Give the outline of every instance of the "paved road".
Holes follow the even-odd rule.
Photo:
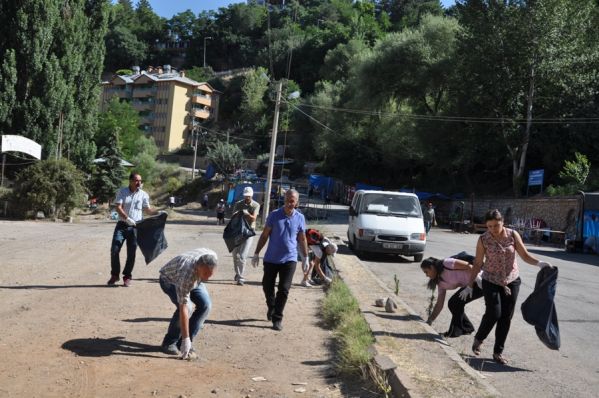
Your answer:
[[[538,269],[520,261],[522,284],[517,306],[504,354],[510,361],[509,367],[500,366],[490,361],[494,339],[493,332],[483,346],[482,358],[472,357],[470,349],[473,336],[466,336],[449,341],[472,367],[482,372],[504,396],[555,397],[597,397],[599,393],[599,346],[597,339],[599,316],[598,306],[599,302],[599,256],[568,254],[560,249],[528,245],[528,250],[536,256],[557,266],[560,272],[558,280],[556,303],[561,335],[561,351],[553,351],[545,347],[537,337],[533,327],[527,324],[521,317],[520,305],[533,289],[536,275]],[[398,257],[376,256],[361,260],[391,288],[395,288],[394,275],[399,279],[399,296],[425,319],[431,295],[425,286],[426,278],[418,264]],[[430,235],[425,256],[443,257],[458,253],[463,250],[473,254],[478,235],[458,234],[448,230],[434,229]],[[484,311],[484,303],[482,299],[468,305],[467,312],[476,326]],[[433,325],[439,333],[446,331],[451,317],[446,307]]]

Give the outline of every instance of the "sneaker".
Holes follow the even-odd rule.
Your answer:
[[[308,281],[309,280],[305,280],[301,282],[301,286],[306,287],[312,287],[312,283],[311,285]]]
[[[244,286],[244,280],[239,279],[237,282],[237,285],[242,286]]]
[[[116,282],[120,279],[118,275],[112,275],[107,284],[108,285],[112,286],[116,284]]]
[[[173,355],[180,355],[180,352],[178,348],[177,347],[176,343],[172,343],[174,344],[166,345],[162,345],[162,352],[166,354]]]
[[[324,279],[325,283],[329,284],[332,283],[332,278],[329,277],[325,277]]]
[[[282,326],[282,322],[280,321],[274,321],[273,324],[273,329],[277,331],[282,331],[283,327]]]
[[[123,281],[125,287],[129,287],[131,284],[131,280],[133,279],[129,277],[125,277],[124,276]]]

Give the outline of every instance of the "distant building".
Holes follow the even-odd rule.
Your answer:
[[[185,143],[190,144],[193,129],[209,119],[217,120],[219,93],[206,82],[197,82],[186,77],[184,72],[177,72],[168,65],[162,67],[149,67],[142,72],[139,67],[133,67],[133,75],[116,75],[109,81],[103,82],[101,109],[105,109],[110,99],[116,96],[131,103],[134,108],[138,111],[141,118],[141,128],[147,136],[152,136],[161,152],[168,152],[179,148]]]

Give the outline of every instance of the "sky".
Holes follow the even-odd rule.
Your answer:
[[[149,0],[150,3],[154,12],[160,16],[170,19],[174,15],[189,9],[193,11],[196,14],[203,10],[216,10],[221,7],[226,7],[230,4],[239,3],[245,3],[245,1],[219,0]],[[441,3],[446,7],[454,4],[455,0],[441,0]],[[138,2],[134,0],[133,3],[135,4]]]

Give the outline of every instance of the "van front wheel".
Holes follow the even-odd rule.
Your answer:
[[[423,259],[423,253],[419,253],[419,254],[414,255],[414,261],[417,262],[421,262]]]

